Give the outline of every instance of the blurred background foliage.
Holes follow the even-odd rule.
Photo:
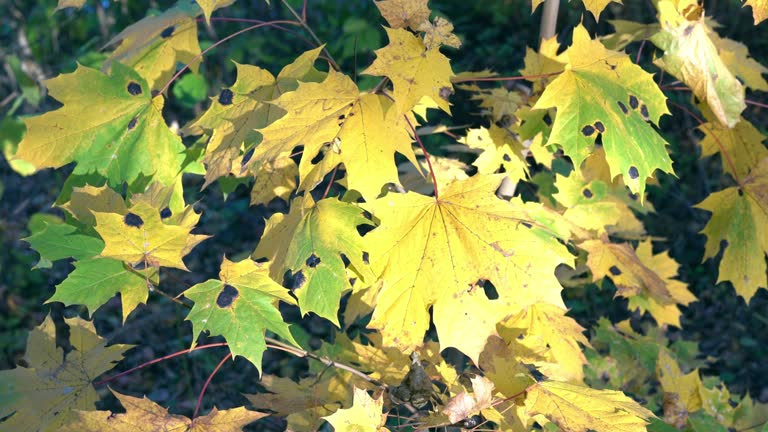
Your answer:
[[[664,117],[661,127],[670,146],[678,178],[663,175],[648,194],[657,212],[643,217],[648,233],[667,240],[657,244],[681,264],[680,277],[700,300],[683,309],[682,329],[670,328],[670,339],[698,342],[705,374],[719,375],[733,393],[750,392],[754,398],[768,403],[768,294],[761,289],[748,306],[728,284],[717,284],[717,261],[701,262],[705,238],[698,234],[710,216],[692,206],[726,184],[717,158],[700,159],[694,120],[672,107],[674,117]],[[46,97],[43,80],[74,69],[77,63],[98,68],[105,58],[105,44],[119,31],[147,15],[159,13],[173,5],[174,1],[86,1],[84,8],[56,11],[56,0],[5,0],[0,23],[0,146],[7,157],[24,134],[23,117],[56,108],[58,102]],[[55,263],[51,268],[31,270],[39,258],[22,239],[34,231],[44,218],[61,214],[51,207],[69,170],[46,171],[24,178],[11,169],[6,158],[0,158],[0,347],[0,369],[12,368],[21,358],[27,332],[50,312],[55,319],[85,313],[82,309],[43,304],[72,266],[65,262]],[[502,75],[519,75],[526,47],[537,47],[540,10],[531,14],[529,0],[487,0],[480,2],[434,0],[429,3],[434,12],[450,19],[463,43],[461,50],[446,49],[456,72],[490,69]],[[187,199],[204,212],[200,224],[213,237],[187,259],[191,273],[162,270],[164,279],[177,282],[173,295],[216,274],[222,255],[241,256],[252,251],[263,230],[265,217],[286,207],[279,199],[267,206],[249,207],[249,191],[225,180],[199,193],[202,180],[186,177]],[[274,74],[311,46],[306,38],[272,28],[264,28],[244,34],[209,52],[197,75],[187,72],[172,86],[165,112],[168,123],[184,124],[206,108],[209,98],[235,81],[235,62],[261,66]],[[374,58],[373,51],[387,43],[380,15],[370,0],[309,0],[307,12],[308,22],[345,72],[354,76],[361,88],[369,88],[379,80],[359,75]],[[142,307],[121,326],[118,300],[113,300],[94,315],[100,333],[115,342],[140,344],[119,368],[124,369],[191,346],[191,327],[183,319],[187,311],[159,296],[150,296],[150,307]],[[189,416],[202,384],[224,354],[225,348],[192,353],[129,375],[112,383],[115,388],[148,395],[153,401]],[[751,13],[736,0],[707,0],[706,11],[722,24],[718,33],[746,44],[757,61],[768,66],[768,22],[754,27]],[[626,312],[626,301],[612,299],[616,289],[608,284],[565,290],[572,316],[591,329],[603,315],[615,322],[630,317],[640,328],[645,318]],[[246,402],[238,393],[259,391],[255,368],[241,358],[218,374],[208,391],[202,408],[239,406]],[[627,5],[611,4],[598,23],[588,14],[582,20],[597,35],[613,32],[609,20],[617,18],[653,23],[656,14],[651,1],[626,1]],[[281,1],[239,0],[234,5],[216,12],[213,17],[261,19],[291,19]],[[268,351],[264,360],[264,372],[296,377],[306,373],[307,361]],[[286,311],[300,326],[301,337],[311,345],[334,338],[331,324],[311,316],[300,320],[296,311]],[[200,23],[199,36],[202,49],[248,24],[214,20],[210,26]],[[562,2],[558,24],[559,40],[568,44],[572,27],[582,21],[581,2]],[[457,114],[451,123],[481,125],[480,108],[459,90],[452,100]],[[768,126],[768,113],[751,106],[745,114],[765,133]],[[640,59],[645,70],[655,72],[652,47],[646,44]],[[688,93],[667,94],[678,104],[690,105]],[[447,142],[448,136],[430,137],[431,149]],[[627,50],[634,59],[641,45],[635,42]],[[765,93],[746,96],[766,102]],[[270,419],[264,427],[279,427],[280,423]],[[301,11],[302,1],[293,0],[289,3]]]

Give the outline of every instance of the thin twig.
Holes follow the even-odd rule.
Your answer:
[[[406,115],[403,116],[411,129],[415,138],[423,153],[428,166],[433,183],[434,186],[435,198],[437,201],[439,199],[439,195],[438,186],[435,174],[433,167],[431,163],[430,156],[416,131],[414,127]]]
[[[201,405],[202,399],[211,381],[227,360],[232,357],[232,353],[230,351],[219,363],[209,376],[201,390],[199,394],[196,406],[194,412],[192,416],[193,419],[197,417]]]
[[[325,199],[328,195],[333,184],[334,183],[338,168],[338,164],[333,170],[333,171],[329,180],[329,182],[323,194],[321,199]]]
[[[324,45],[322,41],[318,37],[307,23],[306,18],[306,2],[304,5],[303,17],[297,13],[289,3],[285,0],[281,0],[282,3],[298,21],[301,26],[308,32],[315,42],[319,45]],[[340,71],[340,67],[337,62],[333,58],[332,56],[324,46],[323,51],[327,56],[330,64],[336,71]]]

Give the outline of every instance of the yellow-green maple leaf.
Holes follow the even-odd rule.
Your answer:
[[[403,154],[415,164],[415,157],[411,145],[412,140],[404,125],[404,121],[392,107],[391,102],[383,96],[371,94],[360,94],[354,82],[346,75],[331,70],[323,83],[300,83],[296,91],[284,94],[272,103],[278,107],[287,110],[287,114],[259,131],[264,137],[263,141],[257,146],[251,159],[251,165],[260,161],[275,161],[289,156],[295,147],[303,144],[304,148],[299,166],[300,189],[312,189],[329,172],[341,163],[346,167],[348,188],[359,191],[366,199],[372,199],[380,195],[382,187],[388,183],[399,183],[393,156],[397,152]]]
[[[756,25],[768,18],[768,0],[744,0],[744,6],[750,6],[753,12],[754,24]]]
[[[423,22],[428,20],[431,12],[427,4],[429,0],[382,0],[374,2],[381,14],[393,29],[409,27],[415,31]]]
[[[295,198],[292,203],[289,215],[275,213],[267,222],[264,235],[253,254],[254,258],[267,258],[272,262],[270,274],[274,280],[281,280],[287,271],[292,275],[294,292],[298,299],[302,315],[312,311],[339,326],[337,315],[342,292],[352,288],[343,257],[349,260],[353,270],[363,281],[371,279],[367,263],[368,252],[364,251],[364,242],[356,230],[356,226],[372,224],[364,217],[361,207],[334,199],[324,199],[314,203],[311,199]]]
[[[237,0],[195,0],[202,10],[207,23],[210,22],[210,17],[213,11],[219,8],[227,6],[235,2]],[[266,2],[269,3],[269,1]]]
[[[175,71],[178,63],[189,64],[192,72],[197,73],[201,57],[192,62],[201,53],[198,41],[196,17],[202,12],[196,3],[184,1],[158,15],[146,17],[127,27],[108,42],[106,46],[118,44],[103,65],[103,70],[110,70],[117,63],[121,63],[132,68],[148,82],[150,90],[159,89],[166,84]]]
[[[278,197],[288,202],[291,193],[297,188],[298,167],[292,159],[287,157],[277,159],[271,162],[265,161],[261,163],[254,180],[254,185],[251,191],[250,200],[250,205],[266,204],[274,198]]]
[[[671,160],[666,150],[666,142],[648,122],[658,123],[660,116],[668,113],[665,97],[653,80],[652,76],[633,63],[626,54],[606,49],[599,41],[591,39],[583,25],[574,28],[573,43],[559,58],[566,64],[565,70],[547,87],[533,109],[558,108],[557,113],[547,145],[560,144],[577,168],[593,150],[596,137],[600,134],[612,177],[621,174],[626,185],[634,192],[643,197],[647,178],[657,169],[667,172],[672,172]]]
[[[298,345],[276,306],[277,301],[281,300],[289,304],[297,304],[286,289],[270,279],[268,265],[247,259],[237,262],[233,262],[224,257],[221,267],[218,280],[212,279],[195,285],[184,291],[183,295],[195,302],[186,319],[193,323],[193,348],[196,344],[197,335],[206,330],[212,335],[222,335],[227,341],[233,357],[244,356],[261,372],[262,355],[266,348],[264,333],[268,329],[293,344]]]
[[[365,389],[354,387],[353,396],[354,399],[352,407],[338,410],[331,415],[323,417],[329,423],[334,427],[334,431],[339,432],[386,432],[388,429],[384,426],[387,418],[386,414],[382,412],[383,406],[383,398],[381,394],[377,399],[371,398]]]
[[[679,400],[689,412],[694,412],[702,408],[702,402],[701,391],[704,387],[699,376],[698,368],[684,375],[677,363],[670,355],[666,349],[660,349],[656,367],[656,372],[663,391],[677,394]]]
[[[26,120],[27,134],[19,145],[17,157],[30,162],[38,168],[58,168],[73,161],[77,163],[73,174],[84,174],[96,171],[108,179],[110,184],[116,185],[133,181],[141,175],[148,176],[166,185],[172,184],[180,173],[184,148],[179,137],[167,127],[162,117],[163,96],[152,97],[149,86],[136,72],[120,64],[114,64],[110,75],[79,65],[75,72],[61,75],[46,82],[50,95],[64,104],[62,108]]]
[[[696,207],[712,212],[712,217],[702,231],[707,237],[704,259],[716,256],[720,250],[723,239],[727,241],[720,264],[718,282],[730,280],[738,294],[749,300],[760,287],[768,287],[765,258],[768,251],[768,158],[766,158],[743,180],[741,187],[732,187],[711,194]]]
[[[511,133],[495,125],[491,125],[490,129],[482,128],[468,130],[466,137],[460,141],[472,148],[479,149],[483,151],[472,164],[477,167],[480,174],[490,174],[498,172],[503,167],[505,173],[514,183],[527,177],[527,167],[523,159],[523,146]]]
[[[99,397],[92,385],[93,380],[110,369],[123,358],[123,354],[131,345],[114,344],[107,347],[107,340],[98,336],[92,323],[79,318],[65,319],[70,331],[70,344],[73,349],[66,353],[56,345],[56,328],[51,318],[47,316],[44,322],[30,332],[27,342],[27,351],[24,358],[26,366],[0,372],[0,418],[6,418],[0,425],[3,430],[19,432],[58,431],[76,416],[74,410],[92,410]]]
[[[94,212],[96,223],[95,229],[105,242],[105,247],[99,256],[107,258],[113,258],[134,265],[143,263],[147,266],[158,267],[172,267],[187,270],[182,259],[193,247],[210,236],[190,234],[200,216],[192,211],[190,217],[178,224],[167,223],[161,219],[160,210],[144,202],[140,202],[135,205],[131,206],[126,214]]]
[[[449,46],[457,49],[461,47],[461,42],[457,36],[453,34],[454,27],[448,20],[442,17],[437,17],[431,22],[427,21],[421,24],[417,29],[424,32],[424,45],[428,50],[440,48],[443,45]]]
[[[393,29],[385,27],[390,43],[385,47],[375,51],[377,58],[363,73],[370,75],[387,77],[393,82],[395,104],[399,113],[406,114],[425,96],[435,102],[439,108],[450,114],[449,96],[454,92],[450,80],[453,74],[449,61],[437,48],[428,49],[420,39],[405,29]]]
[[[662,0],[657,5],[659,20],[662,25],[662,30],[650,39],[654,44],[665,52],[663,57],[656,60],[656,64],[682,81],[692,89],[694,95],[701,100],[706,102],[718,120],[725,126],[732,127],[739,121],[741,112],[746,108],[744,87],[729,70],[719,55],[716,47],[709,35],[712,31],[706,24],[703,11],[694,0],[683,1],[676,5],[671,0]]]
[[[218,432],[242,430],[243,427],[269,414],[246,410],[245,406],[226,410],[219,410],[215,407],[206,415],[190,419],[182,415],[170,414],[167,409],[157,404],[146,397],[140,398],[125,395],[109,389],[126,411],[125,413],[115,413],[108,411],[76,411],[75,420],[64,427],[61,432],[99,432],[107,430],[117,432],[153,432],[157,431],[202,432]]]
[[[728,173],[737,180],[742,179],[764,159],[768,156],[768,150],[763,143],[766,138],[752,123],[743,118],[732,128],[728,128],[717,122],[709,122],[699,126],[699,130],[703,132],[705,136],[700,142],[702,149],[702,156],[709,156],[717,153],[721,154],[723,170]]]
[[[556,381],[545,381],[537,384],[528,389],[525,401],[525,405],[530,415],[539,414],[544,416],[564,430],[570,432],[646,432],[646,426],[655,415],[619,391],[605,390],[597,390],[582,386]]]
[[[364,237],[369,245],[371,267],[382,281],[375,300],[375,309],[370,326],[383,332],[385,345],[394,345],[406,350],[419,345],[429,324],[428,308],[435,304],[435,314],[440,316],[442,307],[454,311],[459,294],[482,279],[492,281],[499,294],[498,300],[485,300],[489,310],[494,303],[504,304],[508,307],[493,308],[499,315],[487,319],[499,321],[516,310],[533,303],[545,302],[564,307],[560,295],[561,287],[554,276],[554,267],[561,263],[570,263],[573,259],[556,239],[558,235],[568,237],[558,217],[537,205],[516,200],[508,202],[496,198],[494,194],[504,175],[480,176],[456,182],[441,190],[438,199],[413,193],[401,194],[391,193],[365,206],[382,224]],[[441,326],[436,327],[441,339],[448,338]],[[490,334],[476,334],[475,338],[486,339]]]
[[[729,69],[735,75],[743,80],[745,86],[755,90],[768,91],[768,81],[762,76],[768,72],[768,68],[763,65],[750,56],[747,46],[739,42],[726,38],[722,38],[715,31],[711,31],[709,35],[713,42],[717,47],[719,55],[723,62]]]

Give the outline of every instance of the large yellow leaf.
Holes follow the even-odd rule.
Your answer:
[[[404,155],[416,164],[415,156],[411,146],[412,141],[402,118],[391,106],[391,102],[384,96],[359,93],[356,85],[346,75],[332,71],[322,83],[300,83],[296,91],[285,94],[273,102],[275,106],[287,111],[286,115],[259,131],[264,137],[263,141],[257,146],[251,159],[252,164],[261,161],[275,161],[289,156],[295,147],[303,144],[304,148],[299,168],[301,189],[312,189],[329,172],[341,163],[347,168],[347,188],[358,191],[369,201],[380,195],[383,186],[388,183],[399,183],[394,158],[396,152]]]
[[[745,0],[744,5],[746,6],[750,6],[752,9],[754,20],[755,25],[759,24],[759,23],[768,18],[768,0]]]
[[[41,325],[30,332],[27,342],[27,351],[24,359],[26,366],[0,372],[0,418],[11,417],[0,423],[0,429],[17,432],[58,431],[76,416],[74,410],[92,410],[99,397],[92,385],[93,380],[113,367],[114,363],[123,359],[123,352],[133,346],[117,344],[106,347],[107,341],[97,335],[93,323],[78,318],[64,319],[69,326],[72,351],[66,353],[56,344],[56,327],[49,316]]]
[[[744,100],[745,94],[744,86],[738,81],[724,63],[719,55],[716,47],[709,35],[711,31],[705,21],[703,10],[692,0],[684,1],[677,5],[668,0],[658,2],[659,20],[662,25],[661,31],[652,37],[651,41],[666,53],[655,63],[682,81],[691,88],[695,96],[707,103],[719,122],[728,127],[732,127],[740,120],[740,114],[746,107]]]
[[[388,430],[385,426],[387,415],[382,412],[383,406],[383,399],[381,395],[376,399],[371,398],[365,389],[361,389],[354,387],[354,399],[352,407],[338,410],[331,415],[322,417],[333,426],[335,432],[385,432]]]
[[[190,419],[182,415],[170,414],[167,409],[157,404],[146,397],[139,398],[121,394],[111,389],[114,395],[126,411],[125,413],[115,413],[108,411],[76,411],[76,419],[61,430],[63,432],[99,432],[103,431],[126,432],[150,432],[161,431],[196,432],[213,432],[238,431],[250,423],[267,416],[268,414],[248,410],[244,407],[238,407],[227,410],[218,410],[215,406],[206,416],[200,416]]]
[[[385,27],[390,42],[387,46],[376,51],[377,58],[363,73],[368,75],[385,76],[392,81],[394,88],[394,97],[398,112],[404,114],[410,111],[425,96],[435,102],[439,108],[446,112],[450,112],[448,100],[453,91],[450,79],[453,75],[449,61],[436,47],[428,49],[420,39],[405,29],[392,29]]]
[[[743,180],[742,187],[733,187],[711,194],[696,207],[713,212],[710,220],[702,231],[707,237],[704,259],[716,256],[720,250],[723,240],[727,241],[720,265],[718,282],[730,280],[737,293],[746,299],[750,299],[760,287],[768,287],[765,256],[768,251],[768,158],[766,158]]]
[[[421,24],[429,19],[430,11],[427,4],[429,0],[382,0],[374,2],[382,16],[386,19],[390,26],[395,29],[409,27],[414,30],[418,28]]]
[[[702,125],[697,128],[705,134],[700,143],[702,150],[702,156],[709,156],[717,153],[721,154],[723,170],[728,173],[735,179],[741,179],[746,175],[768,156],[768,150],[763,143],[766,138],[752,123],[742,118],[733,128],[728,128],[717,122],[709,122]]]
[[[653,80],[652,76],[633,63],[626,54],[606,49],[599,41],[591,39],[586,29],[581,24],[574,29],[573,44],[559,58],[566,65],[565,70],[546,89],[533,108],[538,109],[557,107],[557,113],[547,145],[559,144],[577,167],[594,151],[597,135],[601,136],[612,179],[621,174],[626,185],[642,199],[647,179],[658,169],[667,172],[672,172],[671,160],[666,150],[666,143],[649,122],[658,124],[660,116],[668,113],[665,97]]]
[[[566,432],[646,432],[646,426],[651,418],[655,417],[653,413],[644,408],[621,392],[608,390],[597,390],[577,385],[554,381],[545,381],[531,387],[528,391],[525,402],[529,415],[540,414],[546,417]]]
[[[456,182],[439,192],[439,199],[411,193],[404,194],[391,193],[365,206],[382,224],[366,236],[372,269],[383,280],[375,299],[375,309],[370,326],[382,331],[385,344],[410,349],[420,344],[429,322],[428,307],[435,305],[435,317],[452,315],[453,320],[463,323],[463,316],[455,313],[462,293],[482,279],[491,281],[500,295],[496,300],[477,298],[473,302],[487,305],[483,310],[492,311],[486,319],[497,322],[529,304],[544,302],[564,307],[560,294],[561,287],[554,275],[554,268],[561,263],[572,263],[572,257],[556,237],[567,236],[557,215],[538,205],[519,201],[507,202],[494,197],[503,175],[479,176]],[[450,339],[441,322],[435,322],[441,341]],[[463,351],[462,341],[469,338],[456,337],[457,348]],[[484,341],[490,334],[475,333],[474,337]]]
[[[498,172],[502,167],[504,173],[514,182],[523,179],[527,176],[527,169],[523,155],[524,150],[522,144],[509,132],[495,125],[491,125],[490,129],[482,128],[468,130],[466,137],[460,140],[469,147],[482,150],[480,155],[473,163],[481,174],[490,174]]]

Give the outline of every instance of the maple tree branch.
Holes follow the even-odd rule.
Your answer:
[[[493,76],[489,77],[465,78],[451,78],[451,83],[474,82],[510,81],[525,80],[531,81],[532,80],[546,78],[552,76],[558,75],[564,73],[561,71],[559,72],[554,72],[542,74],[505,77],[497,77]]]
[[[93,383],[93,385],[102,385],[113,380],[131,373],[135,371],[160,362],[166,360],[179,356],[190,353],[190,352],[200,350],[217,347],[228,346],[226,342],[221,343],[213,343],[199,346],[189,349],[184,349],[168,355],[148,361],[125,371]]]
[[[202,399],[209,385],[213,378],[221,368],[227,360],[232,357],[231,351],[226,355],[225,355],[216,367],[209,376],[202,388],[199,394],[196,406],[192,416],[192,419],[196,418],[198,414],[201,405]]]
[[[424,154],[430,173],[433,182],[435,195],[435,200],[439,199],[439,194],[438,187],[435,174],[433,167],[431,163],[430,156],[422,142],[414,127],[406,115],[402,116],[404,117],[409,126],[412,131],[415,138],[421,149]]]
[[[700,125],[708,128],[712,132],[712,136],[716,142],[720,150],[720,152],[723,158],[728,165],[734,178],[738,184],[741,184],[741,180],[738,178],[736,169],[733,161],[730,155],[724,146],[720,139],[712,128],[706,125],[706,122],[694,113],[683,106],[672,101],[668,100],[670,104],[678,108],[698,121]]]
[[[768,104],[755,101],[749,99],[745,99],[745,103],[751,105],[760,107],[764,108],[768,108]]]
[[[262,24],[267,22],[262,20],[247,18],[219,17],[210,17],[210,21],[231,22],[247,23],[258,24]],[[308,45],[312,47],[317,48],[319,45],[305,37],[300,33],[291,29],[278,25],[273,25],[271,27],[291,34],[305,42]],[[199,23],[205,22],[205,18],[198,18],[197,21]]]
[[[324,45],[322,41],[318,37],[307,23],[306,18],[306,2],[304,2],[302,14],[300,16],[286,0],[281,0],[281,2],[290,12],[298,21],[301,26],[307,31],[315,42],[319,45]],[[337,71],[341,71],[340,67],[329,52],[328,52],[327,48],[323,47],[323,51],[326,55],[329,61],[329,64]]]
[[[263,27],[272,26],[279,24],[302,25],[299,22],[286,20],[276,20],[274,21],[262,22],[238,31],[227,36],[221,39],[202,51],[193,58],[171,77],[167,83],[160,90],[159,94],[164,94],[175,80],[195,62],[199,60],[210,51],[225,42],[235,37],[252,30]]]

